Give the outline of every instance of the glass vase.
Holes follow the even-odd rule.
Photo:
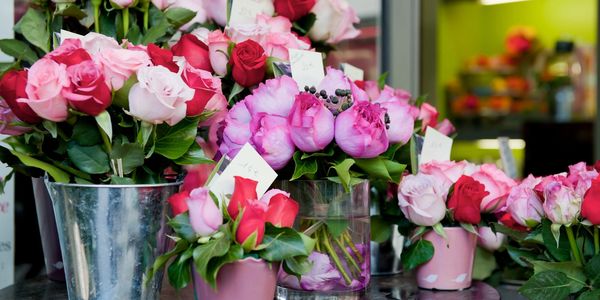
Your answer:
[[[336,299],[336,294],[353,293],[363,291],[368,286],[370,279],[370,228],[369,205],[369,181],[364,181],[346,189],[340,184],[327,180],[299,180],[297,181],[277,181],[274,186],[290,193],[292,198],[296,200],[300,205],[299,213],[295,223],[295,227],[316,240],[316,247],[308,258],[313,264],[312,270],[299,279],[289,275],[282,269],[279,273],[277,299]],[[325,298],[320,298],[322,294],[326,294]]]

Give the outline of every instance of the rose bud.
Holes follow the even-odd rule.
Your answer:
[[[134,6],[136,3],[137,5],[137,0],[110,0],[111,4],[117,8],[121,9],[124,8],[128,8]]]
[[[286,166],[293,156],[295,149],[294,143],[292,142],[286,119],[283,117],[269,115],[262,113],[253,118],[250,124],[251,140],[252,144],[257,150],[257,151],[273,169],[278,170]]]
[[[489,194],[489,193],[485,191],[485,186],[471,177],[464,175],[459,178],[454,187],[454,191],[448,200],[448,207],[452,212],[454,218],[457,222],[466,223],[477,225],[481,220],[480,206],[483,198]]]
[[[291,139],[298,148],[305,152],[315,152],[325,149],[334,138],[334,117],[330,110],[326,108],[324,104],[312,94],[308,93],[301,93],[295,97],[295,101],[288,118],[288,122]]]
[[[171,195],[168,200],[169,204],[170,204],[173,215],[174,216],[176,216],[180,214],[188,211],[187,199],[189,198],[189,191],[184,191]]]
[[[479,170],[471,175],[473,178],[481,183],[485,186],[485,190],[490,193],[483,199],[481,206],[481,212],[497,212],[503,210],[506,204],[506,200],[511,190],[516,184],[514,180],[510,178],[493,164],[483,164],[479,169]]]
[[[177,73],[179,72],[179,67],[173,60],[173,53],[168,49],[163,49],[159,47],[152,43],[147,45],[147,51],[150,58],[154,66],[159,66],[157,65],[164,66],[172,72]]]
[[[92,116],[96,116],[105,110],[112,103],[112,95],[110,90],[106,84],[102,72],[93,61],[90,60],[68,67],[67,72],[71,81],[71,87],[65,90],[63,94],[71,106],[77,110]]]
[[[259,201],[250,201],[243,209],[242,216],[236,232],[236,240],[245,250],[249,251],[254,249],[261,244],[264,236],[266,217],[266,207],[264,203]]]
[[[518,185],[512,188],[507,198],[506,205],[507,212],[508,212],[517,224],[527,227],[534,227],[541,222],[544,215],[544,211],[542,201],[534,190],[534,188],[541,180],[530,175]]]
[[[595,225],[600,225],[600,176],[597,176],[591,183],[590,187],[585,194],[582,205],[581,216],[589,221]]]
[[[489,226],[478,227],[479,238],[478,236],[478,245],[487,250],[491,252],[495,251],[501,247],[506,237],[504,234],[497,232],[495,234]]]
[[[204,70],[212,72],[212,68],[210,63],[208,46],[197,38],[197,37],[191,34],[184,34],[178,42],[172,47],[172,51],[175,56],[181,56],[185,58],[186,62],[195,68]]]
[[[314,41],[326,41],[327,43],[334,44],[346,39],[351,39],[356,37],[361,33],[353,25],[353,23],[358,23],[359,19],[355,11],[346,1],[334,0],[318,0],[311,10],[316,16],[316,20],[314,24],[311,28],[308,34]]]
[[[214,97],[225,98],[221,90],[221,80],[217,77],[213,77],[211,73],[207,71],[193,68],[190,64],[186,65],[182,74],[185,83],[191,88],[195,90],[194,98],[187,102],[186,116],[198,116],[203,112],[208,102]]]
[[[209,58],[212,68],[217,75],[221,76],[225,76],[227,73],[227,66],[229,61],[228,56],[229,38],[220,30],[209,32],[208,39]]]
[[[252,40],[247,40],[236,45],[233,50],[231,55],[232,71],[232,76],[237,83],[244,87],[250,87],[255,85],[262,81],[265,76],[266,70],[266,63],[267,57],[263,48],[259,44]]]
[[[84,49],[82,47],[81,41],[78,39],[67,39],[62,42],[60,46],[51,52],[47,54],[47,57],[52,59],[57,62],[69,66],[81,63],[82,62],[92,60],[90,54]]]
[[[434,129],[437,125],[437,121],[439,114],[436,108],[433,106],[427,103],[423,103],[420,109],[420,111],[418,119],[423,121],[422,122],[422,132],[426,131],[427,127],[434,127]]]
[[[209,193],[209,189],[202,187],[194,189],[190,193],[190,195],[186,202],[189,209],[190,224],[196,233],[202,236],[207,236],[218,230],[219,226],[223,224],[223,216],[219,208],[213,200]]]
[[[63,90],[70,86],[70,81],[67,74],[66,65],[57,63],[49,58],[43,58],[34,63],[29,70],[27,83],[26,87],[27,99],[21,98],[16,101],[28,104],[31,109],[39,116],[45,119],[56,122],[61,122],[67,119],[68,113],[67,101],[63,94]]]
[[[25,90],[27,83],[28,74],[26,70],[12,70],[7,72],[6,72],[0,81],[0,97],[4,99],[14,114],[22,121],[33,124],[41,122],[43,120],[25,103],[16,100],[20,98],[26,98],[28,97]]]
[[[186,116],[186,102],[192,99],[194,95],[194,91],[188,87],[180,76],[175,73],[170,72],[166,67],[159,66],[141,68],[137,73],[139,82],[133,85],[129,93],[129,107],[131,115],[139,119],[155,124],[160,124],[164,122],[172,126],[176,124]]]
[[[448,119],[444,119],[441,123],[437,124],[436,129],[441,133],[447,136],[449,136],[455,132],[456,132],[456,128],[454,126]]]
[[[170,6],[173,2],[173,0],[151,0],[152,3],[160,10],[164,10]]]
[[[289,193],[277,189],[273,189],[263,195],[263,197],[259,200],[267,204],[266,221],[278,227],[292,227],[299,210],[299,204],[291,198]]]
[[[239,176],[234,176],[235,183],[234,184],[234,190],[228,205],[227,210],[230,216],[233,220],[237,219],[240,209],[245,208],[248,202],[257,201],[258,195],[257,197],[256,188],[258,183],[257,181]]]
[[[401,210],[406,218],[413,223],[420,226],[432,226],[438,223],[444,218],[446,211],[445,198],[445,194],[441,183],[436,181],[434,177],[430,175],[417,174],[419,175],[412,175],[404,176],[398,190],[398,202]]]
[[[377,104],[362,101],[356,103],[338,115],[335,122],[335,139],[337,143],[344,152],[356,158],[373,158],[385,152],[389,146],[389,142],[384,121],[385,110]]]
[[[543,208],[546,215],[554,224],[569,225],[576,220],[580,213],[582,200],[580,196],[577,195],[572,187],[565,185],[559,181],[554,181],[547,184],[544,188],[544,196],[545,200],[543,204]]]
[[[315,4],[317,0],[274,0],[274,8],[278,15],[283,16],[289,19],[293,22],[299,19],[308,14]]]

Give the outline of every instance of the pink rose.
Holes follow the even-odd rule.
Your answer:
[[[434,127],[434,129],[437,125],[437,121],[439,114],[436,108],[433,106],[427,103],[423,103],[420,109],[420,111],[418,119],[423,121],[422,122],[422,132],[425,132],[428,126],[430,127]]]
[[[120,47],[116,40],[110,37],[94,32],[90,32],[84,36],[81,40],[82,46],[92,57],[96,57],[100,53],[108,49],[120,49],[123,47]]]
[[[266,113],[271,115],[275,115],[287,118],[293,106],[295,97],[300,92],[296,83],[290,76],[283,76],[272,79],[270,79],[265,82],[260,84],[257,88],[253,90],[252,94],[245,98],[246,105],[251,115],[256,115],[260,113]]]
[[[506,205],[507,211],[517,223],[523,226],[530,227],[530,228],[536,226],[541,220],[544,215],[544,209],[543,211],[542,201],[534,190],[534,188],[541,180],[530,175],[518,185],[512,188],[507,198]]]
[[[134,0],[111,0],[109,1],[118,7],[121,8],[127,8],[133,5],[136,1]]]
[[[186,115],[187,101],[191,100],[194,95],[194,90],[188,87],[179,75],[171,72],[166,68],[162,66],[154,66],[150,67],[145,67],[136,72],[139,82],[133,85],[129,93],[129,105],[130,113],[137,118],[155,124],[159,124],[166,122],[172,126],[182,120]]]
[[[335,124],[335,140],[342,150],[348,154],[356,158],[372,158],[377,156],[386,151],[389,145],[389,141],[384,120],[385,110],[378,105],[367,102],[356,102],[349,108],[339,114],[336,119]]]
[[[288,118],[288,123],[292,141],[301,150],[305,152],[314,152],[322,150],[334,139],[334,117],[330,110],[326,108],[322,101],[318,99],[313,95],[309,93],[302,93],[296,96],[294,104]]]
[[[441,133],[447,136],[449,136],[455,132],[456,132],[456,130],[454,126],[448,119],[445,119],[435,127]]]
[[[446,211],[445,199],[447,192],[437,179],[430,175],[419,174],[404,176],[400,184],[398,191],[398,200],[400,208],[406,218],[416,225],[423,226],[432,226],[438,223],[445,217]]]
[[[352,25],[359,22],[359,18],[353,8],[344,0],[318,0],[312,9],[311,12],[316,15],[316,20],[309,33],[309,36],[316,41],[324,41],[328,43],[337,43],[343,40],[357,37],[361,33]]]
[[[27,132],[31,131],[31,128],[18,126],[15,126],[14,123],[18,122],[22,122],[13,112],[10,108],[6,101],[2,98],[0,98],[0,134],[10,135],[13,136],[17,136]]]
[[[194,98],[187,102],[186,116],[198,116],[204,111],[207,104],[214,98],[221,98],[225,101],[225,97],[222,92],[221,87],[221,80],[217,77],[213,77],[210,72],[200,69],[196,69],[187,63],[182,74],[185,83],[191,88],[195,90]]]
[[[81,41],[78,39],[67,39],[62,42],[60,46],[51,52],[47,54],[46,58],[50,58],[59,63],[64,64],[68,66],[74,65],[92,59],[88,52],[84,49],[82,47]]]
[[[589,171],[585,162],[580,162],[576,164],[569,166],[569,174],[567,180],[572,184],[575,189],[575,192],[582,197],[585,193],[590,187],[593,179],[597,177],[600,174],[594,169],[590,167]]]
[[[283,117],[261,114],[254,116],[250,124],[251,138],[251,143],[257,151],[269,164],[273,169],[278,170],[283,168],[289,162],[293,155],[295,150],[295,146],[291,139],[289,130],[287,124],[287,119]]]
[[[484,185],[486,190],[489,194],[482,199],[481,206],[481,212],[496,212],[503,211],[505,207],[507,197],[511,190],[516,184],[514,180],[510,178],[493,164],[483,164],[479,169],[479,170],[471,175],[475,179]]]
[[[191,190],[189,198],[186,200],[189,211],[190,222],[195,232],[201,236],[207,236],[218,230],[219,226],[223,224],[223,215],[209,194],[209,189],[202,187]]]
[[[63,94],[71,106],[77,110],[92,116],[96,116],[104,111],[112,103],[112,95],[108,86],[106,85],[104,77],[101,71],[93,61],[89,60],[78,64],[67,67],[67,72],[71,81],[71,87],[63,91]]]
[[[546,215],[554,224],[570,225],[574,221],[576,220],[580,213],[582,201],[582,196],[577,195],[572,187],[565,185],[558,181],[554,181],[547,184],[544,188],[544,194],[545,200],[543,204],[543,208]]]
[[[224,33],[219,30],[209,32],[208,39],[209,58],[212,68],[217,75],[224,76],[227,74],[228,55],[229,39]]]
[[[478,228],[479,237],[478,238],[478,245],[487,250],[493,252],[500,248],[504,242],[506,236],[500,232],[494,233],[491,228],[487,226],[483,226]]]
[[[27,103],[32,110],[39,116],[45,119],[56,122],[61,122],[67,119],[68,113],[67,99],[63,95],[63,91],[70,86],[70,81],[67,74],[66,65],[57,63],[49,58],[42,58],[32,65],[28,73],[28,78],[26,88],[28,99],[18,99],[18,102]]]
[[[197,23],[200,24],[207,22],[207,15],[204,9],[203,2],[207,1],[187,0],[175,0],[170,7],[174,7],[183,8],[190,10],[196,13],[193,19],[188,22],[180,27],[180,30],[187,31],[192,25]],[[214,0],[209,0],[212,1]]]
[[[551,183],[556,181],[560,182],[564,185],[567,185],[572,186],[571,182],[567,179],[567,174],[568,173],[564,172],[563,173],[555,174],[542,177],[538,184],[534,187],[534,192],[535,190],[540,198],[544,198],[544,191],[546,186]]]
[[[135,73],[142,68],[151,65],[151,61],[150,58],[146,52],[126,49],[108,49],[98,54],[98,61],[103,68],[104,73],[107,83],[111,88],[113,90],[118,90],[123,87],[124,83]]]
[[[458,162],[450,161],[433,161],[426,163],[419,166],[419,173],[431,175],[437,178],[447,186],[449,187],[459,179],[463,175],[472,175],[466,173],[465,170],[468,166],[467,162],[463,161]]]
[[[225,27],[227,20],[227,0],[211,0],[209,1],[203,1],[204,9],[206,11],[208,18],[212,19],[216,23],[221,27]]]

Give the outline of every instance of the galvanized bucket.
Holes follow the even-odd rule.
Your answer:
[[[150,185],[92,185],[55,183],[45,180],[53,205],[64,264],[69,300],[159,299],[162,273],[157,273],[149,283],[145,284],[145,273],[156,257],[165,252],[167,244],[165,233],[167,229],[166,222],[168,197],[178,191],[181,182]]]

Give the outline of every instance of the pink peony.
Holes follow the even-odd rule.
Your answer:
[[[516,184],[514,180],[510,178],[493,164],[483,164],[479,169],[479,170],[471,175],[473,178],[481,183],[485,186],[485,190],[490,193],[481,201],[481,212],[497,212],[505,210],[506,199],[511,190]]]
[[[518,185],[512,188],[506,200],[506,210],[518,224],[528,227],[533,227],[539,223],[544,215],[544,211],[542,201],[534,190],[534,187],[540,183],[541,179],[535,177],[530,175]]]
[[[357,37],[361,33],[352,25],[359,22],[359,18],[353,8],[344,0],[318,0],[312,9],[311,12],[316,15],[316,20],[309,33],[310,38],[317,41],[324,41],[328,43],[337,43],[343,40]]]
[[[378,104],[374,104],[367,102],[357,102],[349,108],[339,114],[336,119],[335,124],[335,138],[336,142],[343,151],[356,158],[372,158],[381,154],[387,150],[389,145],[389,141],[384,120],[385,110]]]
[[[233,106],[229,111],[225,119],[225,124],[222,136],[222,141],[220,144],[219,149],[222,154],[233,158],[243,146],[249,141],[252,134],[250,130],[250,124],[252,117],[248,109],[244,100],[242,100]]]
[[[282,168],[289,162],[293,155],[295,150],[295,146],[291,139],[289,130],[287,124],[287,119],[283,117],[269,115],[261,113],[257,116],[254,116],[250,125],[250,130],[252,134],[251,140],[252,144],[258,152],[273,169],[278,170]]]
[[[207,236],[218,230],[219,226],[223,224],[223,215],[218,207],[209,194],[209,190],[203,187],[199,187],[191,191],[189,197],[186,202],[189,210],[190,224],[191,222],[192,227],[196,233],[202,236]]]
[[[287,118],[293,106],[295,97],[299,92],[297,84],[291,77],[285,76],[280,77],[268,80],[264,83],[261,83],[257,88],[253,90],[253,93],[245,98],[246,105],[249,111],[252,115],[256,115],[260,113],[266,113],[271,115],[275,115]]]
[[[398,191],[398,200],[400,208],[407,219],[413,223],[420,226],[432,226],[438,223],[444,218],[446,211],[445,199],[447,194],[447,189],[441,181],[430,175],[419,174],[404,176],[400,184]]]
[[[49,58],[42,58],[32,65],[28,73],[28,78],[26,88],[28,99],[18,99],[18,102],[27,103],[32,110],[39,116],[50,121],[59,122],[66,120],[68,115],[67,99],[63,95],[64,90],[70,86],[70,81],[67,74],[66,65],[57,63]]]
[[[224,33],[219,30],[209,32],[208,39],[209,58],[212,68],[216,74],[220,76],[224,76],[227,74],[228,56],[229,39]]]
[[[320,84],[316,87],[318,91],[325,90],[328,95],[335,95],[335,91],[338,89],[346,90],[350,90],[352,88],[349,80],[342,71],[328,66],[326,69],[326,76],[321,80]]]
[[[404,144],[408,142],[412,136],[413,133],[415,120],[417,116],[417,109],[408,103],[411,94],[402,90],[394,90],[388,87],[380,95],[374,102],[376,103],[380,103],[382,107],[386,109],[390,122],[388,132],[390,143],[399,143]]]
[[[292,141],[301,150],[305,152],[314,152],[322,150],[334,139],[334,117],[330,110],[325,107],[322,101],[310,93],[302,93],[296,96],[295,101],[288,119],[288,123]]]
[[[462,175],[472,175],[465,172],[465,171],[469,165],[466,161],[455,162],[453,161],[433,161],[426,163],[419,166],[419,173],[431,175],[439,179],[439,181],[444,183],[448,187],[455,183]]]

